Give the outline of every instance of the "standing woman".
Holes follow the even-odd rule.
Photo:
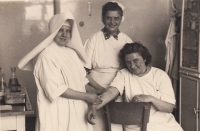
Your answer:
[[[124,9],[124,7],[121,3],[115,2],[107,2],[102,8],[102,21],[104,25],[104,28],[99,31],[86,41],[85,45],[85,51],[88,57],[87,62],[85,66],[89,71],[89,74],[88,79],[91,81],[95,81],[102,86],[104,87],[102,88],[107,88],[116,75],[117,72],[120,68],[120,64],[119,57],[118,57],[120,49],[127,43],[131,43],[132,41],[130,37],[129,37],[125,34],[119,31],[119,27],[121,23],[124,19],[123,13]],[[103,110],[99,110],[97,116],[95,120],[94,130],[97,131],[105,131],[105,126],[103,114]],[[115,125],[119,127],[117,127],[112,130],[119,131],[117,130],[122,131],[121,125]],[[117,101],[121,101],[119,97]]]
[[[20,69],[27,70],[31,70],[31,59],[35,57],[38,53],[39,56],[35,65],[34,71],[34,75],[37,86],[37,103],[38,111],[36,123],[36,131],[93,131],[92,126],[86,122],[86,115],[88,108],[87,102],[94,104],[98,104],[102,102],[96,94],[86,93],[85,85],[89,82],[86,78],[86,73],[84,68],[85,58],[85,54],[83,46],[76,24],[75,20],[71,12],[68,11],[63,13],[55,15],[51,18],[49,25],[51,34],[43,41],[30,52],[20,61],[18,65]]]

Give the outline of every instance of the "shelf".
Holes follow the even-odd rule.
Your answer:
[[[195,77],[200,78],[200,74],[197,70],[197,68],[193,68],[181,67],[181,70],[179,70],[179,74],[180,73],[184,75]]]
[[[183,12],[195,12],[199,13],[200,11],[200,9],[188,9]]]
[[[183,29],[184,32],[195,32],[195,33],[199,32],[199,29]]]
[[[198,47],[183,47],[183,49],[192,50],[198,50]]]

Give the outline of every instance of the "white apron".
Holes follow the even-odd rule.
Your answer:
[[[97,33],[93,34],[93,36],[87,40],[84,46],[85,47],[85,51],[87,55],[87,61],[85,67],[89,69],[91,69],[91,77],[99,84],[105,88],[107,88],[110,84],[116,75],[117,70],[118,71],[120,63],[119,54],[119,53],[123,46],[127,43],[132,43],[132,41],[130,37],[123,33],[122,32],[118,34],[118,40],[111,36],[109,39],[105,40],[105,38],[102,31],[98,31]],[[92,126],[94,127],[94,131],[105,131],[105,126],[103,118],[103,112],[101,108],[101,112],[99,109],[99,113],[96,119],[96,125]],[[122,131],[122,127],[121,124],[118,129],[116,128],[112,130],[116,131]]]
[[[108,88],[111,82],[112,82],[116,75],[118,70],[116,69],[96,69],[92,70],[90,74],[93,79],[99,84],[105,88]],[[97,123],[93,126],[93,130],[96,131],[106,131],[106,125],[105,121],[104,112],[103,108],[102,108],[97,111],[97,115],[94,122]],[[111,127],[112,131],[123,131],[122,126],[123,125],[115,124],[111,124]],[[122,97],[120,96],[118,96],[117,100],[114,100],[119,102],[122,101]]]

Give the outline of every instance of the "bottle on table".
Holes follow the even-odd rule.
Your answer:
[[[18,79],[16,73],[16,67],[11,67],[11,75],[9,80],[8,87],[10,90],[10,92],[20,92],[21,90],[21,86],[18,82]]]

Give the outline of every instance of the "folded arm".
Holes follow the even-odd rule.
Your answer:
[[[89,81],[89,82],[86,86],[86,91],[89,92],[94,92],[99,95],[100,93],[101,95],[101,93],[106,91],[106,89],[100,85],[88,74],[86,75],[88,76],[86,76]]]
[[[154,97],[152,98],[152,102],[151,102],[156,109],[160,111],[165,112],[171,113],[172,112],[174,108],[174,104],[169,103],[165,101],[158,99]]]
[[[70,99],[83,100],[95,105],[98,104],[102,103],[102,101],[100,97],[101,96],[99,96],[94,93],[87,93],[76,91],[72,89],[69,88],[60,96]]]
[[[100,85],[88,74],[87,74],[86,78],[87,77],[89,81],[89,85],[95,88],[96,89],[101,90],[105,90],[105,88]]]
[[[154,107],[158,110],[164,112],[172,113],[170,112],[172,112],[174,108],[174,104],[169,103],[165,101],[159,99],[153,96],[149,95],[139,94],[141,95],[138,95],[134,96],[133,101],[136,102],[151,102]]]

